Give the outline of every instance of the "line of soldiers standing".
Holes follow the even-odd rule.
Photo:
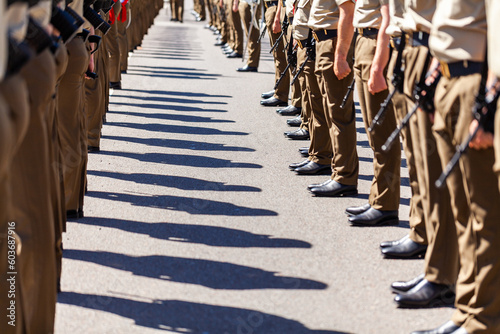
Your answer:
[[[310,139],[310,146],[298,150],[308,159],[288,166],[297,174],[307,175],[331,172],[331,178],[322,183],[309,185],[308,189],[315,196],[357,196],[359,165],[356,147],[355,107],[352,91],[356,89],[369,144],[373,152],[374,173],[368,201],[364,206],[345,208],[349,224],[357,226],[379,226],[399,223],[401,140],[409,172],[411,195],[408,234],[399,240],[382,242],[379,247],[386,258],[408,259],[421,256],[425,258],[423,274],[408,281],[394,282],[390,287],[396,294],[395,301],[399,307],[430,307],[454,303],[456,310],[451,320],[434,329],[413,332],[419,334],[500,333],[500,115],[497,110],[500,72],[499,3],[493,0],[288,0],[282,1],[264,1],[266,26],[273,51],[276,77],[274,89],[262,94],[261,106],[285,107],[277,110],[280,115],[297,115],[286,122],[300,129],[284,133],[290,139]],[[243,56],[234,17],[237,0],[222,0],[216,9],[227,18],[223,23],[216,19],[209,22],[209,27],[220,35],[218,43],[230,58]],[[246,65],[241,71],[257,71],[257,66]]]
[[[66,229],[66,219],[83,217],[83,210],[88,152],[99,152],[101,131],[109,101],[109,88],[121,89],[121,73],[127,70],[128,51],[141,44],[142,38],[163,5],[163,0],[135,0],[131,1],[103,0],[0,0],[0,285],[0,333],[52,333],[54,329],[55,306],[60,285],[62,254],[62,234]],[[136,16],[130,21],[131,12]]]

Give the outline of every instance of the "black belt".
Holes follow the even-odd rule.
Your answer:
[[[379,31],[379,29],[375,28],[357,28],[358,34],[362,36],[368,37],[370,36],[374,36],[378,35]]]
[[[76,37],[78,37],[82,39],[82,40],[86,42],[90,34],[90,31],[85,29],[83,29],[83,31],[77,34]]]
[[[265,1],[264,3],[266,8],[273,7],[271,6],[276,6],[278,5],[278,1]]]
[[[393,49],[397,49],[399,46],[401,42],[401,36],[392,36],[390,40],[390,44]]]
[[[337,37],[337,29],[333,29],[329,30],[325,29],[320,29],[322,30],[316,30],[312,32],[315,39],[318,42],[324,41],[330,39]]]
[[[307,42],[308,44],[308,39],[303,39],[305,40],[297,40],[297,43],[301,49],[302,49],[308,45]]]
[[[428,33],[420,31],[421,32],[413,32],[412,36],[412,40],[411,45],[414,47],[423,46],[428,47],[429,35]]]
[[[458,61],[460,62],[447,63],[441,62],[441,73],[449,79],[451,78],[469,75],[473,74],[477,74],[481,72],[483,66],[483,62],[469,61]]]

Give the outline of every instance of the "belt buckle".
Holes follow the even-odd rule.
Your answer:
[[[441,66],[441,71],[442,75],[448,79],[452,78],[451,77],[451,76],[448,64],[444,62],[440,62]]]
[[[315,31],[312,31],[313,36],[316,41],[319,42],[320,42],[318,37]]]
[[[358,28],[358,35],[359,33],[362,37],[364,33],[364,29],[362,28]]]
[[[303,48],[303,43],[302,45],[301,40],[297,40],[297,43],[302,50]]]

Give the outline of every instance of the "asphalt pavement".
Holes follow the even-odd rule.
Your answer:
[[[274,69],[266,36],[258,73],[241,73],[234,71],[243,64],[240,59],[226,59],[214,44],[216,36],[188,13],[192,3],[186,2],[184,24],[170,22],[170,12],[162,10],[140,48],[130,55],[128,73],[122,77],[122,89],[113,92],[99,153],[89,155],[88,174],[88,193],[85,199],[85,218],[69,222],[64,238],[62,290],[57,305],[56,334],[105,333],[296,334],[371,333],[384,334],[407,333],[417,329],[433,328],[448,320],[453,311],[450,307],[414,310],[397,308],[389,287],[392,281],[412,279],[423,271],[423,260],[383,260],[378,246],[381,241],[398,239],[408,233],[408,208],[410,194],[406,164],[403,159],[400,217],[400,226],[363,228],[349,226],[344,211],[346,206],[366,204],[373,171],[370,151],[359,110],[357,114],[358,152],[360,159],[359,196],[354,198],[315,198],[306,190],[307,184],[326,181],[329,175],[297,176],[288,170],[288,164],[303,160],[296,150],[309,142],[287,140],[282,133],[287,130],[286,117],[277,116],[274,108],[260,107],[260,93],[273,89]]]

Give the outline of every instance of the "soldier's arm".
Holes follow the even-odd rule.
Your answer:
[[[389,36],[385,32],[390,23],[389,8],[387,4],[381,6],[382,21],[377,38],[377,43],[376,50],[370,72],[370,77],[368,83],[369,93],[374,94],[387,89],[387,84],[383,69],[385,69],[389,60]]]
[[[233,0],[233,9],[232,7],[233,12],[238,12],[239,0]]]
[[[282,0],[278,0],[278,3],[275,17],[272,29],[274,33],[280,33],[281,31],[281,14],[282,4]]]
[[[337,43],[335,53],[334,70],[335,74],[340,81],[350,74],[351,69],[347,61],[347,57],[350,47],[354,31],[353,20],[355,5],[352,1],[347,1],[339,6],[340,14],[339,18]]]

